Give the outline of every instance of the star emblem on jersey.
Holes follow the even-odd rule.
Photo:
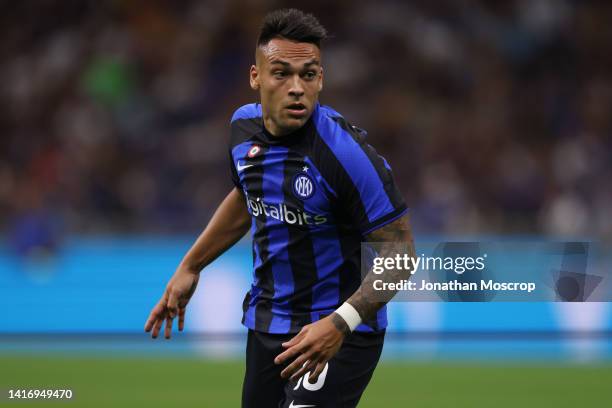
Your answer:
[[[253,145],[249,150],[247,156],[250,158],[252,158],[256,156],[261,151],[261,147],[257,145]]]
[[[304,404],[296,405],[295,406],[294,401],[292,401],[289,406],[288,408],[302,408],[311,407],[315,407],[315,405],[302,405]]]
[[[312,179],[308,174],[304,173],[299,173],[292,179],[292,187],[294,195],[298,198],[304,200],[310,198],[314,194],[315,188],[314,183]]]

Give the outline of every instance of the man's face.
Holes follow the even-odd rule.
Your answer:
[[[320,51],[316,44],[297,42],[279,38],[274,38],[267,45],[256,48],[256,65],[252,66],[250,72],[250,79],[251,87],[260,92],[264,123],[267,130],[276,136],[281,136],[298,129],[304,125],[312,113],[322,87],[323,74],[320,64]]]

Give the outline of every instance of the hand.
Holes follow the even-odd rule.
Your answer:
[[[157,338],[164,320],[166,321],[165,332],[165,338],[170,339],[171,335],[173,320],[178,314],[179,319],[178,326],[179,331],[183,331],[187,303],[195,291],[199,278],[199,274],[184,267],[179,267],[169,282],[161,299],[152,310],[145,324],[145,331],[148,332],[152,330],[152,338]]]
[[[333,314],[314,323],[304,326],[300,332],[288,342],[282,343],[282,346],[287,349],[274,359],[275,364],[281,364],[297,356],[281,373],[282,378],[290,377],[290,381],[294,382],[307,372],[311,371],[308,382],[315,383],[326,364],[339,350],[345,337],[345,332],[339,329],[332,320]]]

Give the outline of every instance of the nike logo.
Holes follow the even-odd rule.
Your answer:
[[[241,165],[239,161],[237,164],[237,171],[239,172],[246,169],[247,168],[254,166],[254,164],[245,165]]]
[[[289,406],[288,408],[303,408],[310,407],[314,407],[317,405],[294,405],[294,401],[292,401]]]

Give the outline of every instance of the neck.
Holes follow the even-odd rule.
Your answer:
[[[265,129],[273,136],[275,137],[279,137],[283,136],[292,132],[294,130],[286,130],[279,127],[272,120],[269,116],[264,114],[264,116],[263,120]]]

